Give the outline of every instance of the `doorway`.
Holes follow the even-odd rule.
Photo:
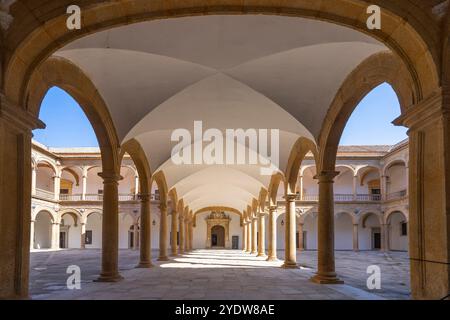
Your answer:
[[[225,228],[222,226],[214,226],[211,231],[211,246],[214,247],[225,247]]]
[[[381,232],[380,228],[372,228],[372,249],[375,250],[380,250],[381,248]]]
[[[67,249],[68,245],[67,244],[67,233],[66,231],[62,231],[61,233],[60,231],[60,235],[59,248],[62,249]]]

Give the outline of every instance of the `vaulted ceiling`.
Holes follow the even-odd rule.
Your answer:
[[[348,74],[366,58],[387,48],[375,40],[356,31],[329,23],[299,18],[261,15],[223,16],[217,15],[159,20],[134,24],[96,33],[80,39],[59,50],[55,55],[66,58],[81,68],[95,84],[107,105],[121,141],[137,139],[145,151],[153,172],[163,171],[170,189],[176,188],[179,198],[194,211],[205,207],[216,206],[230,207],[243,211],[258,196],[261,188],[268,188],[270,176],[261,175],[260,165],[176,165],[170,160],[174,144],[170,138],[174,129],[183,128],[193,133],[194,121],[203,121],[204,129],[215,128],[223,132],[227,129],[280,129],[280,161],[278,170],[285,171],[292,145],[302,136],[315,141],[319,134],[324,117],[337,91]],[[259,152],[246,143],[251,152]]]

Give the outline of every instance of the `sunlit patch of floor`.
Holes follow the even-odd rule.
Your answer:
[[[269,262],[263,257],[258,257],[236,250],[197,250],[173,257],[164,262],[156,261],[158,250],[152,252],[154,267],[149,269],[135,269],[140,252],[131,250],[121,250],[119,254],[119,269],[124,279],[116,283],[100,283],[94,282],[100,272],[101,258],[101,250],[67,250],[54,252],[35,252],[31,253],[30,278],[30,291],[32,299],[147,299],[191,300],[196,299],[223,300],[262,300],[333,299],[383,299],[379,292],[391,299],[406,299],[410,297],[404,294],[398,284],[398,272],[405,269],[406,260],[397,255],[388,256],[371,253],[336,253],[338,271],[347,283],[343,285],[319,285],[311,282],[310,278],[314,275],[317,256],[316,252],[299,252],[297,258],[300,264],[304,266],[297,269],[285,269],[281,267],[283,261]],[[366,264],[379,263],[384,273],[383,279],[392,279],[392,284],[383,284],[386,289],[382,291],[369,291],[365,286],[367,277]],[[81,290],[69,290],[66,285],[68,277],[67,268],[74,265],[80,266],[81,272]],[[279,251],[279,258],[283,257],[283,252]]]

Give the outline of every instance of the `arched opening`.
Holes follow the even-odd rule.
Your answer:
[[[76,214],[72,212],[65,212],[61,217],[59,241],[59,249],[73,249],[77,248],[77,249],[81,247],[81,236],[82,238],[81,229],[82,231],[80,217]]]
[[[303,236],[304,242],[304,249],[307,250],[317,250],[317,213],[313,212],[311,212],[306,214],[304,218],[304,223],[303,227],[304,237]]]
[[[386,187],[386,200],[397,200],[403,198],[407,196],[407,192],[408,174],[405,162],[401,160],[392,162],[388,165],[385,171]]]
[[[137,245],[137,235],[134,234],[134,230],[135,222],[132,216],[128,214],[121,214],[119,221],[119,249],[134,249]]]
[[[223,226],[219,226],[215,225],[217,226],[213,226],[211,230],[211,247],[214,248],[224,248],[225,246],[225,229]]]
[[[390,213],[388,217],[386,222],[388,229],[388,240],[389,250],[396,251],[408,251],[408,224],[407,219],[404,213],[399,211],[395,211]]]
[[[34,249],[49,249],[53,247],[52,242],[54,241],[53,230],[53,219],[51,214],[47,211],[40,211],[36,216],[34,224]]]
[[[34,195],[39,198],[49,200],[55,200],[55,178],[57,173],[54,166],[48,162],[42,161],[37,163],[36,168],[36,190],[34,190]]]
[[[382,231],[380,222],[380,218],[374,213],[369,212],[364,215],[361,219],[359,226],[359,233],[358,231],[359,239],[359,250],[382,250]]]
[[[94,249],[98,249],[102,247],[102,218],[103,218],[101,214],[97,212],[93,212],[88,215],[86,224],[85,243],[86,248]]]
[[[60,201],[78,201],[82,200],[82,195],[84,186],[83,185],[84,182],[82,169],[77,167],[66,167],[61,170],[60,191]]]
[[[371,166],[367,166],[358,170],[357,177],[356,176],[357,181],[355,181],[356,187],[356,193],[357,199],[361,200],[370,201],[380,201],[381,199],[382,185],[379,168]]]
[[[353,250],[353,240],[352,236],[353,224],[352,217],[349,213],[345,212],[338,212],[335,216],[335,250]]]

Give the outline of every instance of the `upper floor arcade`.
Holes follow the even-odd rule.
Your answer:
[[[406,140],[394,146],[340,146],[335,170],[340,174],[335,178],[334,188],[334,199],[336,203],[368,203],[389,205],[390,202],[407,201],[408,191],[408,141]],[[98,175],[101,171],[101,158],[98,148],[49,148],[37,142],[33,142],[32,163],[32,195],[34,199],[69,205],[85,203],[100,203],[103,199],[103,179]],[[315,179],[316,169],[313,157],[307,157],[302,165],[297,185],[297,202],[301,205],[313,205],[318,202],[318,185]],[[138,203],[140,189],[138,172],[131,158],[125,154],[120,172],[123,179],[119,183],[119,202]],[[159,200],[159,192],[155,183],[152,187],[151,198],[154,202]],[[278,201],[282,204],[284,200],[283,188],[279,188]]]

